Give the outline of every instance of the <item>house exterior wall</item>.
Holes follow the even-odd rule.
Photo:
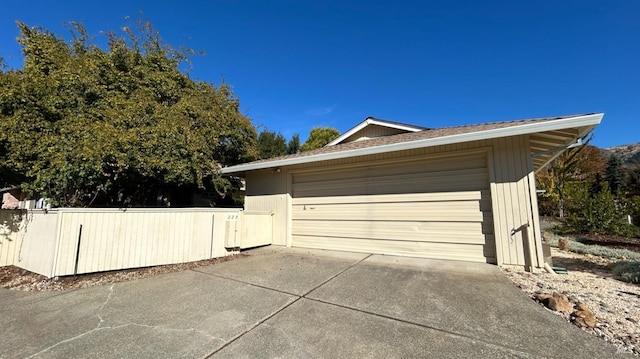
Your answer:
[[[528,145],[528,135],[513,137],[478,141],[357,157],[303,164],[281,168],[279,172],[270,169],[247,172],[247,195],[245,205],[246,210],[274,211],[274,244],[292,245],[292,177],[294,173],[310,169],[320,169],[327,172],[352,165],[389,163],[415,156],[427,158],[460,151],[479,149],[486,149],[488,162],[495,245],[496,263],[525,266],[525,235],[529,240],[534,260],[533,266],[542,267],[541,243],[533,167]],[[515,230],[526,224],[530,226],[511,234]]]
[[[541,248],[541,237],[539,223],[537,199],[535,193],[535,181],[533,164],[529,150],[528,136],[519,136],[493,140],[493,167],[490,171],[492,175],[492,196],[494,215],[494,223],[498,255],[501,259],[498,264],[519,265],[525,265],[525,256],[526,238],[529,239],[534,260],[533,266],[539,267],[543,266]]]

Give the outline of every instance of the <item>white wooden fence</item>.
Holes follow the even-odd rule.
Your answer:
[[[0,212],[0,265],[14,265],[50,277],[187,262],[225,256],[244,248],[272,243],[272,213],[264,212],[246,212],[239,209],[194,208],[174,209],[145,209],[69,209],[16,211],[4,210]]]

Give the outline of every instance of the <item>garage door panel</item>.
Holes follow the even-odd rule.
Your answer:
[[[325,249],[380,254],[407,256],[437,259],[449,259],[478,262],[486,262],[486,258],[477,254],[483,252],[483,244],[472,245],[443,243],[436,243],[416,241],[394,241],[382,240],[342,238],[339,240],[333,237],[313,236],[299,236],[294,239],[297,247],[319,249]]]
[[[315,236],[320,232],[325,236],[339,238],[365,238],[385,240],[441,242],[447,242],[471,244],[484,244],[487,235],[482,233],[482,223],[460,222],[456,223],[438,222],[407,222],[387,221],[373,222],[351,221],[301,221],[296,227],[295,236]],[[456,226],[456,234],[452,237],[451,228],[452,224]]]
[[[469,156],[455,158],[451,157],[436,160],[425,158],[418,161],[331,170],[293,174],[292,193],[292,244],[298,247],[319,248],[431,258],[454,259],[484,262],[495,262],[495,244],[486,153],[473,153]]]
[[[468,202],[462,202],[455,205],[448,203],[446,210],[438,207],[439,203],[422,203],[414,204],[410,207],[403,208],[396,204],[362,204],[311,206],[305,206],[293,205],[292,218],[294,221],[301,220],[329,220],[338,221],[342,220],[371,221],[421,221],[425,220],[447,222],[458,222],[462,221],[475,222],[483,222],[485,214],[479,210],[478,203]]]
[[[296,183],[305,183],[330,181],[338,179],[352,179],[368,177],[391,176],[410,174],[419,174],[472,169],[486,169],[486,154],[482,153],[475,153],[462,159],[458,158],[454,159],[447,157],[435,160],[429,159],[416,160],[409,163],[401,161],[397,163],[389,164],[382,166],[368,166],[356,168],[352,167],[351,168],[333,169],[327,172],[303,173],[296,174]]]
[[[371,195],[353,195],[339,196],[309,197],[295,198],[295,204],[300,205],[340,204],[357,203],[397,203],[420,202],[437,202],[461,200],[482,200],[486,202],[490,205],[490,194],[489,190],[477,190],[475,191],[441,192],[431,193],[405,193],[393,194]]]
[[[395,194],[399,193],[444,192],[479,190],[488,190],[488,175],[485,169],[469,169],[443,173],[430,173],[419,176],[413,175],[396,175],[349,179],[338,179],[303,183],[305,184],[293,183],[293,195],[297,198],[303,197],[332,196],[360,194],[364,195],[373,194]]]

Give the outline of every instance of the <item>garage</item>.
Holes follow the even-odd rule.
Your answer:
[[[515,265],[530,269],[543,267],[542,239],[536,194],[535,172],[544,167],[569,147],[578,146],[601,121],[603,113],[517,120],[438,128],[430,128],[371,118],[366,119],[323,147],[313,150],[221,168],[222,174],[243,178],[246,182],[245,210],[272,212],[272,245],[451,260],[493,263],[499,265]]]
[[[486,151],[456,156],[413,159],[391,163],[296,173],[292,177],[292,245],[297,247],[327,249],[431,258],[495,263],[495,247]]]

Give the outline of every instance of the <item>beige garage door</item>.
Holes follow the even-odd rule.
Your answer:
[[[409,162],[333,169],[329,168],[322,171],[294,173],[293,180],[292,245],[298,247],[329,249],[361,252],[495,263],[495,250],[486,153],[475,153],[460,157],[416,160]]]

